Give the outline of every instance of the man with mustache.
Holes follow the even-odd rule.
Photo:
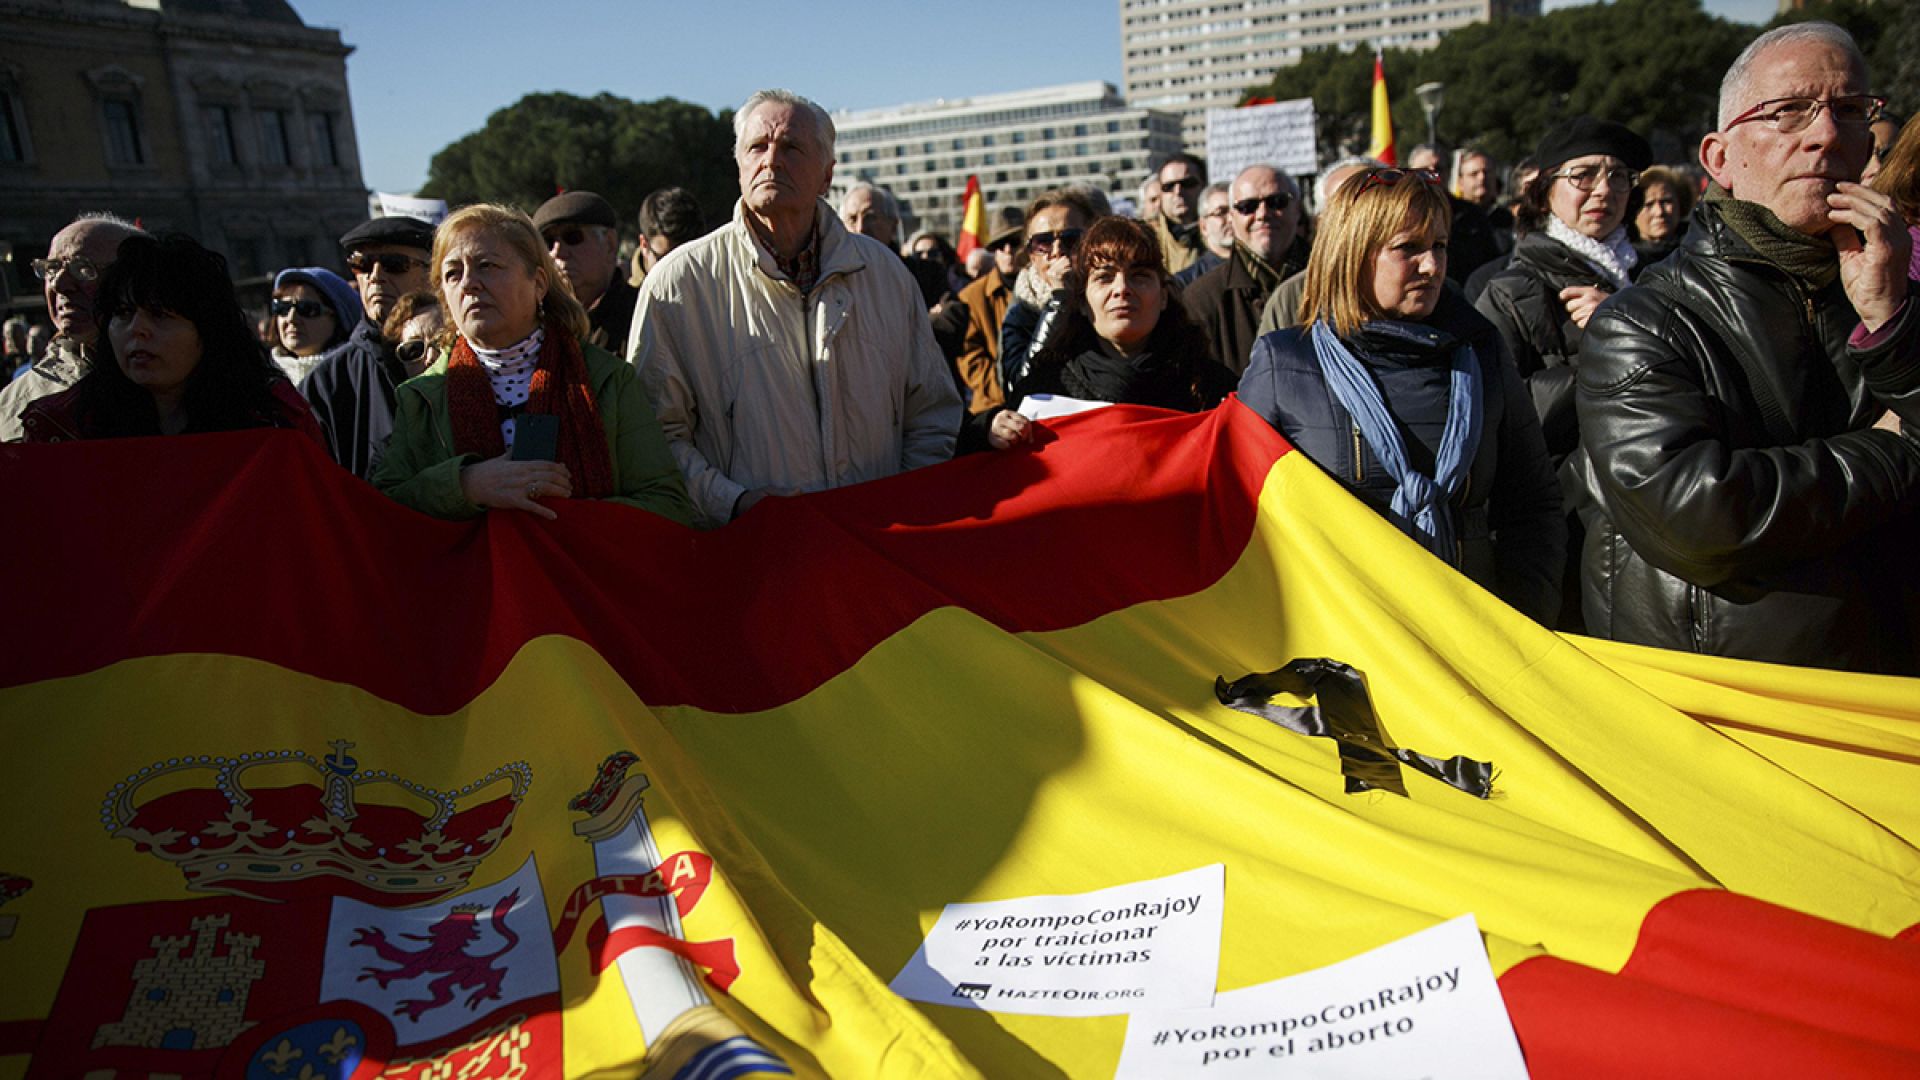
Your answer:
[[[120,243],[131,236],[144,234],[135,224],[105,212],[84,213],[54,235],[46,258],[34,261],[34,272],[43,280],[47,311],[55,332],[43,357],[0,390],[0,442],[20,441],[24,435],[19,416],[36,399],[59,393],[75,385],[91,366],[87,351],[99,329],[93,306],[100,273],[115,261]]]
[[[1718,129],[1704,138],[1699,155],[1713,182],[1679,250],[1601,306],[1590,322],[1580,355],[1576,394],[1581,446],[1572,463],[1586,480],[1583,604],[1588,632],[1617,640],[1805,666],[1917,675],[1914,544],[1920,540],[1920,304],[1907,277],[1909,237],[1889,198],[1856,183],[1872,147],[1869,125],[1884,101],[1870,94],[1865,62],[1850,36],[1831,24],[1810,21],[1763,34],[1737,59],[1721,86]]]
[[[898,256],[882,243],[849,231],[825,200],[834,164],[832,120],[817,104],[784,90],[764,90],[750,97],[734,118],[741,196],[731,223],[677,250],[651,270],[643,281],[628,348],[695,503],[698,525],[722,526],[768,495],[818,491],[899,473],[951,457],[962,410],[918,287]]]

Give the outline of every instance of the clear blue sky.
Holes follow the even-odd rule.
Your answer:
[[[960,4],[881,0],[798,3],[793,0],[719,0],[667,3],[656,0],[468,0],[427,4],[413,0],[291,0],[307,24],[337,29],[355,50],[347,63],[364,179],[373,189],[406,194],[424,183],[431,154],[483,125],[489,114],[534,91],[608,92],[641,101],[670,96],[716,109],[733,106],[759,87],[785,85],[831,109],[856,109],[1094,79],[1120,84],[1118,0],[971,0]],[[1708,11],[1755,24],[1773,16],[1776,0],[1707,0]],[[1547,0],[1548,11],[1569,4]]]

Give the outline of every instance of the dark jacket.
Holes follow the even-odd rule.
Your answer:
[[[1559,610],[1566,530],[1559,489],[1549,465],[1537,419],[1495,329],[1450,288],[1426,323],[1375,322],[1346,344],[1375,376],[1415,468],[1431,476],[1449,408],[1451,359],[1458,342],[1469,343],[1480,359],[1483,417],[1481,438],[1465,486],[1453,508],[1461,571],[1531,618],[1545,623]],[[1266,419],[1292,443],[1380,515],[1389,518],[1395,483],[1328,386],[1306,327],[1282,329],[1259,339],[1239,387],[1240,400]]]
[[[1486,212],[1473,203],[1455,196],[1449,196],[1452,212],[1448,249],[1448,279],[1463,287],[1473,272],[1503,254],[1496,235],[1496,230]]]
[[[590,334],[585,344],[596,345],[618,356],[624,356],[639,292],[617,271],[600,299],[589,312]]]
[[[1580,437],[1574,409],[1574,374],[1584,331],[1573,322],[1558,294],[1569,286],[1596,286],[1612,293],[1612,283],[1585,259],[1541,230],[1521,238],[1506,269],[1492,278],[1474,304],[1500,332],[1519,374],[1526,382],[1540,421],[1550,455],[1557,469],[1572,452]]]
[[[1211,355],[1237,377],[1245,370],[1270,293],[1261,289],[1240,258],[1234,257],[1201,276],[1187,287],[1182,298],[1191,317],[1207,335]],[[1279,268],[1284,278],[1304,269],[1308,245],[1302,236],[1289,249]]]
[[[1589,326],[1579,366],[1578,408],[1582,447],[1575,464],[1591,491],[1582,508],[1588,533],[1583,554],[1583,602],[1588,631],[1601,637],[1698,652],[1821,667],[1920,674],[1907,628],[1916,602],[1913,564],[1920,547],[1920,298],[1913,297],[1868,350],[1848,347],[1858,321],[1838,282],[1816,294],[1760,257],[1708,206],[1701,206],[1680,249],[1599,310]],[[1871,428],[1889,406],[1904,419],[1905,436]],[[1759,375],[1752,383],[1730,345],[1743,346]],[[1684,308],[1650,284],[1667,281],[1685,300]],[[1777,403],[1779,423],[1764,422],[1763,399]],[[1725,338],[1702,313],[1728,328]]]
[[[330,351],[299,386],[323,432],[332,459],[357,476],[367,480],[392,433],[396,387],[405,377],[405,370],[372,322],[363,319],[347,340]]]
[[[83,439],[115,437],[110,433],[90,429],[81,416],[79,398],[82,389],[78,385],[33,401],[22,414],[23,441],[33,443],[55,443]],[[246,428],[279,428],[297,431],[324,446],[324,438],[306,403],[285,378],[276,378],[267,386],[271,401],[251,412],[242,426]]]

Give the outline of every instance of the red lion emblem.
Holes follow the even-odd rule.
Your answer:
[[[393,982],[439,975],[427,985],[432,998],[400,1001],[394,1012],[417,1022],[422,1014],[453,1002],[456,989],[472,989],[465,1002],[469,1009],[476,1009],[482,1001],[500,999],[506,970],[492,964],[519,943],[519,936],[503,921],[518,899],[517,889],[496,903],[490,915],[492,927],[507,943],[491,954],[476,956],[463,951],[480,936],[476,918],[483,909],[478,906],[456,908],[444,918],[430,926],[426,935],[402,934],[406,938],[427,943],[423,949],[411,950],[391,945],[380,928],[359,927],[352,945],[372,947],[380,959],[400,966],[392,968],[365,967],[358,980],[374,979],[383,990]]]

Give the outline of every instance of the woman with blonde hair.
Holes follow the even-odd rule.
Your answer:
[[[1447,244],[1453,210],[1437,174],[1373,167],[1346,180],[1331,198],[1307,266],[1300,325],[1261,337],[1239,386],[1239,398],[1366,504],[1449,564],[1537,621],[1551,618],[1558,609],[1565,540],[1561,501],[1536,415],[1497,330],[1446,283]]]
[[[551,519],[557,515],[545,500],[576,497],[624,502],[687,524],[692,507],[649,402],[629,365],[587,341],[590,325],[527,215],[509,207],[481,203],[454,212],[435,232],[431,266],[454,330],[450,344],[423,373],[398,390],[394,433],[372,479],[376,485],[403,504],[439,517],[467,518],[487,509],[519,509]]]

